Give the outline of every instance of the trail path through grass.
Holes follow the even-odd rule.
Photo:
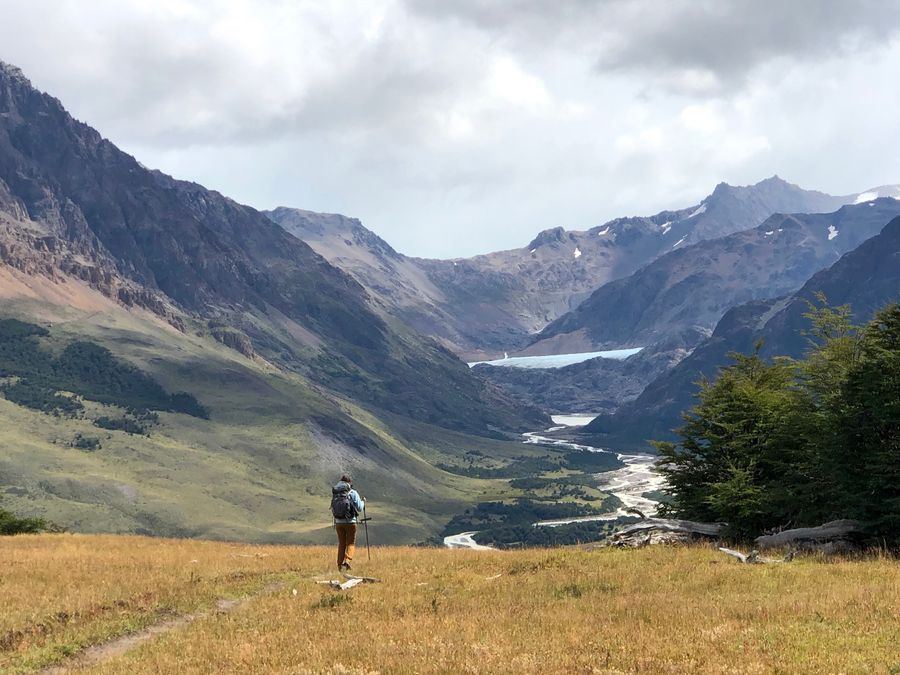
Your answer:
[[[224,614],[235,610],[251,601],[264,595],[277,592],[285,587],[285,582],[279,581],[269,584],[259,591],[236,599],[221,598],[217,600],[214,609],[196,613],[186,614],[151,625],[140,631],[128,634],[91,647],[77,654],[66,662],[45,668],[38,672],[42,675],[60,675],[99,664],[114,658],[122,656],[133,649],[161,635],[186,627],[195,620],[215,614]]]

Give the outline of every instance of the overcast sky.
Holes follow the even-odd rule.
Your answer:
[[[522,246],[545,228],[585,229],[621,215],[643,215],[696,203],[718,183],[748,184],[776,174],[802,186],[842,194],[900,180],[900,2],[853,0],[362,0],[358,2],[308,2],[293,0],[0,0],[0,59],[20,66],[38,87],[60,98],[69,110],[149,166],[203,184],[256,207],[292,206],[356,216],[403,253],[440,258]]]

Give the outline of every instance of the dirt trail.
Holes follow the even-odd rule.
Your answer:
[[[258,591],[237,599],[219,599],[213,608],[201,612],[182,615],[157,622],[137,632],[127,634],[90,647],[61,663],[46,667],[38,672],[42,675],[60,675],[73,672],[118,657],[147,642],[161,635],[184,628],[196,620],[215,614],[227,613],[235,610],[255,599],[278,591],[285,587],[285,582],[279,581],[270,584]]]

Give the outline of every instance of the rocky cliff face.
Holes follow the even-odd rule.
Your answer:
[[[749,353],[759,339],[763,340],[762,354],[767,357],[778,355],[800,357],[808,345],[801,331],[809,327],[804,315],[808,310],[808,302],[814,301],[817,293],[824,293],[831,305],[851,304],[856,322],[863,323],[887,303],[900,301],[900,218],[894,218],[879,234],[864,242],[830,267],[812,276],[799,291],[779,299],[753,302],[733,308],[720,320],[711,337],[703,342],[681,363],[649,385],[637,399],[623,406],[616,414],[600,416],[585,429],[604,443],[620,447],[645,447],[647,439],[667,439],[672,437],[672,429],[680,425],[680,414],[692,405],[700,377],[713,378],[720,367],[730,362],[728,355],[733,352]]]
[[[756,228],[676,249],[626,278],[602,286],[578,307],[547,327],[531,350],[547,350],[549,345],[580,343],[579,351],[649,345],[687,330],[710,332],[727,310],[740,303],[782,295],[799,287],[816,272],[834,263],[840,257],[880,231],[888,221],[900,214],[900,200],[876,199],[859,205],[846,206],[831,214],[774,215]]]
[[[0,65],[0,204],[5,215],[0,236],[4,263],[26,274],[78,276],[119,302],[142,304],[162,314],[179,314],[186,320],[214,320],[242,332],[255,350],[271,361],[306,374],[322,384],[363,402],[448,427],[485,432],[499,420],[498,426],[526,427],[523,416],[449,353],[405,327],[382,316],[360,284],[261,213],[205,188],[148,170],[83,123],[74,120],[57,100],[34,89],[18,69]],[[239,348],[250,353],[251,345],[229,338]]]
[[[78,279],[111,300],[129,307],[139,307],[152,312],[179,330],[186,329],[181,313],[165,295],[142,286],[119,273],[111,259],[96,243],[66,239],[46,223],[33,221],[21,201],[13,197],[5,183],[0,179],[0,263],[27,276],[40,276],[55,282],[63,282],[67,279]]]

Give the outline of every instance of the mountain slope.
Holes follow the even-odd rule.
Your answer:
[[[620,218],[586,231],[567,231],[560,227],[543,231],[525,247],[463,259],[433,260],[410,258],[399,254],[354,219],[284,208],[271,211],[268,215],[336,265],[348,272],[382,302],[383,306],[425,334],[433,335],[469,361],[498,356],[526,346],[534,333],[572,309],[602,284],[628,275],[679,245],[752,228],[774,213],[831,211],[856,197],[835,197],[801,189],[774,176],[753,186],[737,187],[720,184],[700,205],[645,217]]]
[[[207,322],[208,328],[282,366],[304,374],[322,384],[367,403],[439,425],[489,434],[491,427],[527,428],[541,416],[516,410],[492,388],[471,375],[458,359],[397,321],[374,310],[363,287],[262,214],[203,187],[148,170],[83,123],[72,119],[57,100],[35,90],[17,68],[0,65],[0,198],[5,206],[4,244],[0,257],[10,267],[47,274],[77,275],[116,301],[142,305],[153,311],[162,310],[177,327],[194,318]]]
[[[864,242],[829,268],[816,274],[797,292],[785,298],[748,303],[731,309],[718,324],[713,334],[672,370],[649,385],[637,399],[623,406],[615,415],[597,417],[584,431],[607,443],[632,447],[643,447],[649,438],[661,439],[670,438],[672,429],[680,425],[680,414],[692,404],[700,377],[712,378],[720,367],[729,362],[728,354],[732,352],[749,352],[759,339],[763,340],[762,354],[766,356],[782,355],[800,357],[808,345],[801,332],[810,325],[804,315],[817,293],[824,293],[831,304],[851,304],[856,322],[865,322],[886,303],[900,301],[900,218],[894,218],[879,234]]]
[[[740,303],[782,295],[799,287],[813,274],[835,262],[839,257],[879,232],[888,221],[900,214],[900,200],[878,199],[853,206],[846,206],[831,214],[774,215],[756,228],[680,248],[663,256],[630,276],[604,285],[574,310],[548,326],[529,350],[537,352],[564,344],[572,351],[589,351],[647,345],[688,330],[711,330],[727,310]]]
[[[447,346],[471,343],[471,338],[460,332],[461,323],[443,309],[447,301],[443,292],[433,284],[423,269],[412,259],[398,253],[385,241],[364,227],[359,220],[336,214],[324,214],[298,209],[281,207],[265,213],[288,232],[307,243],[332,264],[348,273],[361,284],[384,311],[392,314],[420,332],[434,337]]]

